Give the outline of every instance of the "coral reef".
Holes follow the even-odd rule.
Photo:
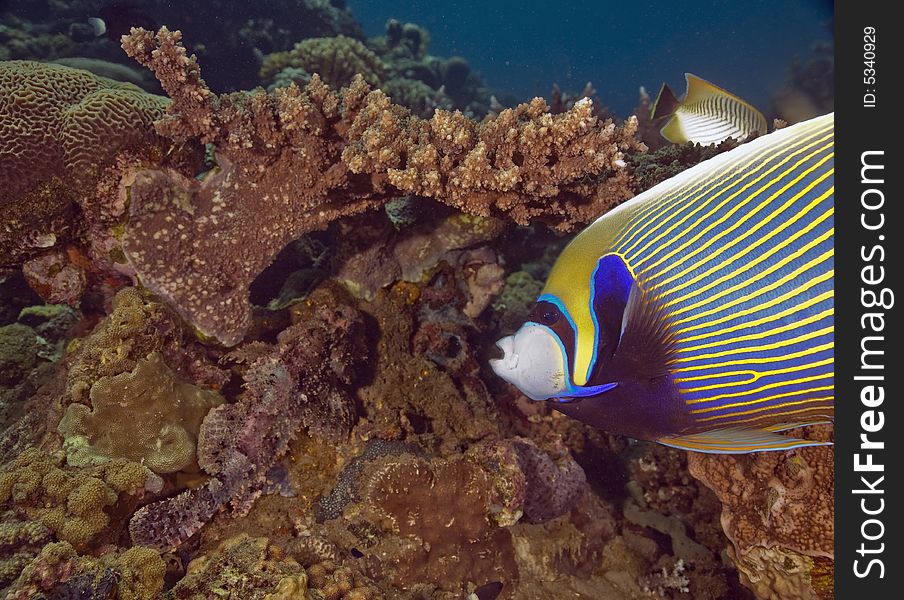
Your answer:
[[[67,542],[80,549],[86,547],[102,535],[109,536],[110,514],[106,511],[126,496],[137,497],[144,493],[146,486],[159,488],[159,480],[141,465],[122,460],[109,462],[101,466],[82,469],[64,468],[62,456],[30,448],[0,468],[0,505],[22,512],[54,533],[57,539]]]
[[[37,522],[19,519],[12,510],[0,515],[0,594],[18,577],[24,567],[29,564],[32,560],[51,539],[51,531]]]
[[[195,462],[196,440],[201,421],[210,409],[222,403],[224,399],[217,393],[180,381],[163,361],[160,353],[155,352],[139,360],[132,371],[100,379],[92,385],[89,394],[91,407],[78,403],[70,403],[59,425],[59,431],[64,438],[68,465],[84,466],[117,458],[124,458],[145,465],[158,474],[171,473],[185,469]]]
[[[307,425],[313,432],[325,431],[333,439],[352,425],[354,409],[342,388],[352,382],[356,362],[367,356],[356,343],[361,318],[352,308],[326,301],[308,319],[282,332],[275,347],[252,362],[245,373],[245,391],[237,402],[219,406],[209,412],[202,423],[198,444],[198,463],[211,478],[203,487],[190,489],[173,498],[159,501],[143,507],[133,517],[129,526],[132,537],[139,544],[161,549],[173,548],[192,535],[220,509],[228,505],[238,514],[246,513],[259,494],[269,471],[283,455],[300,428]]]
[[[210,388],[221,388],[228,380],[228,374],[211,363],[198,343],[183,340],[182,326],[161,303],[147,299],[135,288],[128,287],[119,291],[113,299],[110,314],[98,324],[91,334],[76,341],[70,349],[66,403],[78,402],[84,405],[91,405],[90,393],[93,386],[102,379],[133,371],[139,362],[154,352],[161,352],[166,363],[186,380]]]
[[[728,549],[742,576],[742,581],[762,599],[795,598],[828,598],[833,596],[834,533],[834,448],[822,446],[783,453],[763,453],[735,456],[723,456],[692,453],[689,458],[689,471],[716,492],[722,503],[722,525],[732,545]],[[811,439],[833,441],[833,427],[826,425],[812,426],[806,434]]]
[[[379,58],[362,43],[355,39],[340,35],[335,37],[307,39],[299,43],[290,51],[271,54],[264,58],[261,69],[261,76],[265,83],[270,83],[285,69],[302,69],[307,73],[319,75],[324,82],[334,88],[338,88],[349,85],[356,75],[360,75],[370,85],[379,86],[383,78],[383,67]]]
[[[0,10],[0,58],[43,58],[67,64],[3,63],[0,74],[0,142],[12,149],[0,159],[0,596],[11,598],[284,598],[370,600],[529,600],[674,598],[737,600],[827,597],[831,587],[831,448],[739,457],[698,456],[598,432],[528,399],[493,376],[486,364],[499,331],[515,329],[529,311],[569,233],[630,197],[729,147],[665,146],[649,116],[650,97],[643,95],[636,117],[615,121],[590,83],[576,95],[554,88],[550,101],[496,100],[466,58],[431,56],[429,32],[416,24],[389,20],[383,36],[366,39],[342,0],[279,0],[255,5],[215,0],[204,3],[217,19],[199,19],[185,3],[139,0],[126,6],[144,23],[164,22],[174,28],[95,38],[84,17],[119,4],[96,0],[8,0]],[[168,98],[152,95],[118,78],[164,90]]]
[[[164,581],[165,564],[157,553],[147,548],[133,547],[121,552],[108,552],[97,558],[90,556],[80,556],[68,542],[57,542],[46,545],[36,557],[23,568],[18,578],[4,596],[8,600],[28,600],[36,598],[117,598],[124,600],[154,600],[160,597]]]
[[[240,598],[249,600],[307,598],[308,577],[303,567],[290,556],[278,545],[265,538],[256,538],[243,534],[223,541],[215,551],[196,558],[189,563],[185,576],[166,594],[165,598],[200,600],[209,598],[212,593],[224,597]]]
[[[134,86],[95,76],[89,72],[51,64],[22,61],[0,62],[0,106],[4,106],[4,118],[0,120],[0,142],[5,150],[0,157],[0,255],[4,264],[16,264],[63,242],[74,233],[77,206],[100,204],[95,187],[104,169],[112,164],[117,154],[129,150],[148,156],[164,153],[171,144],[153,131],[153,121],[163,116],[167,100],[147,93]]]
[[[250,322],[247,286],[287,243],[305,233],[322,228],[340,216],[358,213],[394,195],[415,194],[433,197],[465,211],[485,216],[498,211],[521,223],[541,216],[563,231],[591,219],[631,195],[622,153],[644,148],[633,137],[632,123],[621,129],[593,118],[589,105],[580,103],[565,115],[549,115],[542,100],[521,106],[479,125],[458,113],[439,112],[429,121],[418,120],[379,91],[371,91],[359,76],[340,96],[330,92],[317,77],[302,91],[295,87],[279,89],[271,96],[262,92],[215,97],[205,85],[196,62],[186,56],[179,33],[163,29],[156,35],[137,29],[123,41],[126,52],[153,70],[173,100],[167,117],[157,122],[157,131],[179,142],[195,138],[216,145],[219,170],[200,182],[169,171],[143,171],[128,184],[131,214],[124,240],[124,249],[142,284],[163,297],[202,333],[230,346],[240,341]]]

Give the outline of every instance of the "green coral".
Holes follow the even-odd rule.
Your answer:
[[[59,426],[70,465],[83,466],[105,462],[114,458],[124,458],[145,465],[156,473],[171,473],[185,469],[194,463],[198,432],[203,418],[211,408],[222,403],[224,399],[218,393],[181,381],[164,362],[160,353],[154,352],[138,362],[132,371],[100,379],[92,385],[89,393],[91,407],[77,403],[70,404]]]
[[[268,82],[273,81],[281,71],[289,67],[302,68],[308,73],[319,74],[323,81],[336,88],[349,85],[355,75],[360,74],[370,84],[376,86],[381,84],[384,74],[383,65],[379,58],[360,41],[340,35],[335,37],[317,38],[308,39],[300,42],[290,51],[273,53],[265,57],[260,72],[262,78]]]
[[[150,472],[140,465],[122,460],[87,469],[66,469],[63,465],[63,457],[60,453],[48,454],[35,448],[29,448],[12,461],[0,467],[0,507],[14,508],[53,532],[58,539],[69,542],[77,548],[84,548],[94,541],[110,522],[106,509],[116,504],[120,494],[139,495],[149,481]]]

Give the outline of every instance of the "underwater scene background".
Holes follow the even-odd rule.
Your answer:
[[[745,139],[710,145],[669,142],[650,113],[664,81],[680,96],[690,71],[750,103],[764,115],[770,132],[833,111],[833,9],[829,2],[573,3],[458,2],[73,0],[0,0],[0,598],[472,599],[804,599],[833,597],[833,447],[733,455],[687,452],[607,433],[532,401],[489,369],[496,339],[514,332],[528,317],[557,256],[578,231],[617,205],[709,158],[737,148]],[[832,442],[832,425],[814,425],[788,435]]]

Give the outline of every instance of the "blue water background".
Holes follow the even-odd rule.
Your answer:
[[[663,81],[668,81],[679,95],[685,91],[684,72],[692,72],[741,96],[768,114],[772,95],[782,86],[793,57],[807,58],[816,43],[831,42],[832,3],[824,0],[668,1],[605,2],[601,1],[545,2],[504,0],[460,1],[391,0],[387,1],[348,0],[348,4],[370,37],[382,34],[388,18],[417,23],[431,31],[430,53],[441,56],[460,55],[484,76],[490,88],[497,93],[510,93],[522,101],[537,95],[547,97],[554,82],[565,91],[578,92],[591,80],[602,101],[620,115],[628,115],[636,104],[641,84],[654,95]]]

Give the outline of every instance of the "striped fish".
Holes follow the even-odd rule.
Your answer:
[[[683,99],[679,100],[669,86],[664,82],[652,110],[651,119],[655,120],[667,117],[671,117],[661,130],[661,134],[672,143],[694,142],[703,145],[715,145],[729,138],[744,139],[754,133],[761,134],[767,133],[767,123],[765,117],[757,109],[738,97],[690,73],[686,73],[687,90]]]
[[[796,426],[833,421],[833,206],[833,113],[771,133],[704,162],[656,186],[606,214],[577,236],[561,253],[527,322],[514,334],[497,342],[505,356],[490,362],[495,372],[534,400],[549,400],[557,410],[601,429],[689,450],[717,453],[743,453],[823,444],[778,433]]]

